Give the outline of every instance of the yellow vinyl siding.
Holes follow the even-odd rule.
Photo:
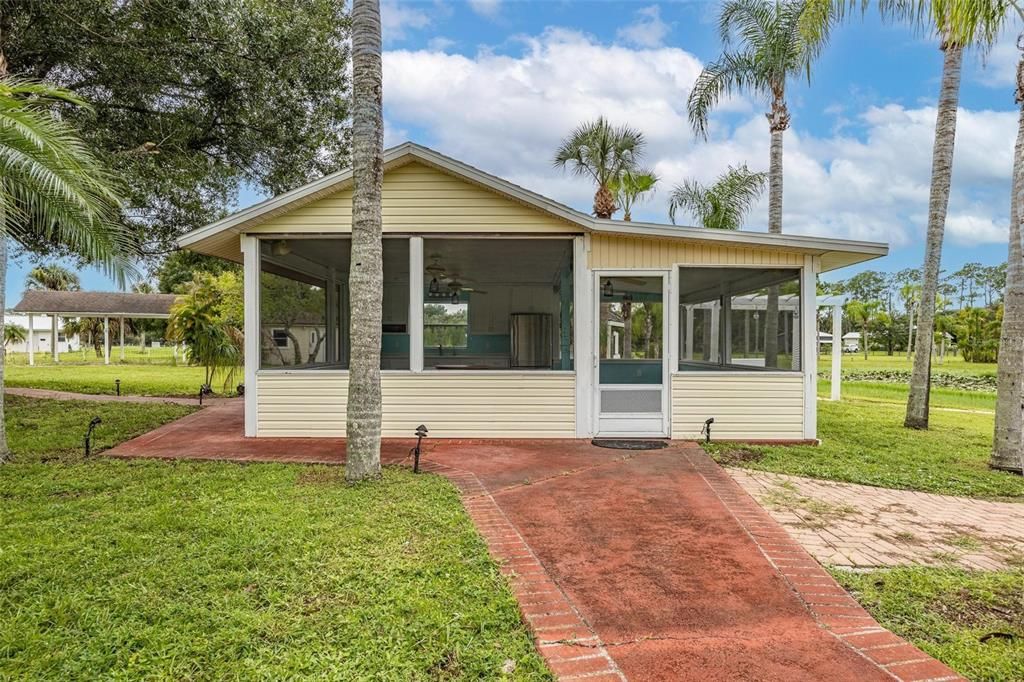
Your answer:
[[[700,437],[700,433],[706,419],[713,417],[712,439],[761,440],[803,440],[804,399],[803,378],[801,373],[786,374],[772,373],[693,372],[672,375],[672,434],[675,439],[695,439]]]
[[[418,424],[427,424],[432,437],[467,438],[571,438],[575,436],[575,376],[571,374],[525,374],[519,373],[461,374],[425,373],[382,374],[383,432],[384,437],[409,437]],[[344,436],[348,378],[346,374],[333,372],[267,372],[257,377],[258,418],[257,436]]]
[[[607,268],[662,269],[679,264],[718,266],[744,265],[801,267],[804,263],[804,255],[800,253],[729,245],[713,245],[669,239],[592,234],[590,241],[589,266],[596,269]]]
[[[420,163],[410,163],[385,172],[382,199],[383,231],[388,232],[449,232],[546,233],[582,233],[582,228],[486,189]],[[351,232],[352,189],[348,188],[278,216],[245,231],[252,234]]]

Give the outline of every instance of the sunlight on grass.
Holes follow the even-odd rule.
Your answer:
[[[833,575],[881,624],[947,664],[972,680],[1024,680],[1024,571],[979,572],[921,567],[861,572],[833,569]]]
[[[115,394],[115,379],[121,379],[121,391],[123,395],[164,396],[180,396],[195,397],[204,379],[204,370],[200,367],[162,365],[114,364],[108,366],[92,364],[72,364],[65,363],[58,365],[8,366],[5,371],[5,384],[10,387],[22,387],[96,394]],[[228,389],[231,394],[243,375],[239,371]],[[219,394],[225,390],[220,382],[215,382],[213,388]]]
[[[988,414],[932,411],[930,430],[919,431],[903,428],[904,406],[843,399],[840,403],[818,401],[820,446],[755,446],[714,443],[707,448],[716,459],[730,464],[768,471],[894,488],[910,489],[964,496],[1024,500],[1024,476],[991,470],[987,466],[992,440],[994,416]]]

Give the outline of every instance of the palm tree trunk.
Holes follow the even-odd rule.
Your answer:
[[[904,425],[909,428],[927,429],[929,417],[930,379],[935,307],[939,276],[942,244],[949,197],[956,127],[957,112],[962,63],[962,48],[954,44],[943,44],[944,60],[935,132],[928,222],[922,283],[919,303],[917,345],[914,361]]]
[[[354,0],[352,5],[353,105],[353,214],[349,287],[351,317],[350,338],[351,351],[347,411],[346,479],[356,481],[380,476],[381,404],[380,367],[383,274],[382,257],[382,217],[381,198],[383,174],[382,69],[380,0]]]
[[[768,232],[774,234],[782,234],[783,176],[783,135],[789,124],[790,119],[785,101],[777,94],[773,99],[771,112],[766,115],[769,121],[771,135],[769,169],[769,209]],[[770,368],[778,366],[779,286],[770,286],[767,291],[765,333],[765,366]]]
[[[10,452],[6,435],[4,396],[4,380],[6,353],[0,351],[0,464],[7,462],[10,456]],[[0,301],[4,301],[6,292],[7,256],[7,250],[6,229],[0,229]],[[0,304],[0,338],[3,338],[4,328],[4,307]],[[0,210],[0,227],[5,222],[2,210]],[[30,331],[29,338],[29,344],[32,340]]]
[[[997,370],[997,397],[993,448],[989,464],[992,468],[1024,472],[1024,447],[1022,403],[1024,399],[1024,312],[1024,254],[1021,221],[1024,216],[1024,53],[1018,63],[1016,101],[1020,109],[1014,157],[1010,220],[1007,277]]]

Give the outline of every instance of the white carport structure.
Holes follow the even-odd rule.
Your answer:
[[[849,300],[847,296],[839,295],[818,296],[817,302],[818,308],[831,308],[832,324],[831,341],[820,341],[824,343],[831,343],[832,347],[831,382],[831,390],[830,399],[834,401],[840,400],[841,396],[842,332],[842,308]]]
[[[62,291],[30,290],[24,292],[22,300],[13,308],[13,312],[28,315],[30,328],[35,314],[45,314],[51,316],[53,329],[51,346],[54,362],[59,362],[58,335],[58,318],[102,318],[104,322],[104,364],[110,364],[110,318],[120,320],[120,359],[124,361],[124,320],[129,319],[167,319],[177,296],[170,294],[152,294],[109,292]],[[35,365],[34,348],[29,345],[29,365]]]

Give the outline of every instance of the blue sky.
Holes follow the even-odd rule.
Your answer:
[[[385,45],[385,111],[386,145],[412,139],[583,210],[589,210],[592,187],[551,168],[552,149],[574,124],[601,114],[643,130],[648,139],[647,161],[663,180],[653,198],[636,211],[634,219],[667,222],[666,201],[672,185],[690,176],[709,181],[728,166],[744,162],[756,169],[767,168],[768,134],[763,102],[741,97],[726,103],[714,117],[709,141],[695,140],[686,121],[685,100],[700,68],[721,52],[715,23],[717,2],[618,2],[478,0],[382,1]],[[918,265],[922,257],[936,97],[942,57],[933,39],[904,27],[883,25],[871,16],[840,26],[813,72],[813,82],[795,81],[788,88],[793,127],[786,133],[784,231],[890,242],[892,255],[867,267],[890,270]],[[965,61],[953,185],[943,264],[950,271],[969,261],[992,263],[1004,261],[1010,168],[1017,121],[1013,101],[1014,35],[1010,29],[983,62],[979,55],[969,55]],[[29,261],[13,262],[8,277],[9,304],[20,295]],[[110,290],[114,286],[99,273],[83,271],[85,288]],[[764,230],[767,210],[764,201],[748,216],[749,229]],[[237,201],[242,207],[263,198],[245,189]]]

